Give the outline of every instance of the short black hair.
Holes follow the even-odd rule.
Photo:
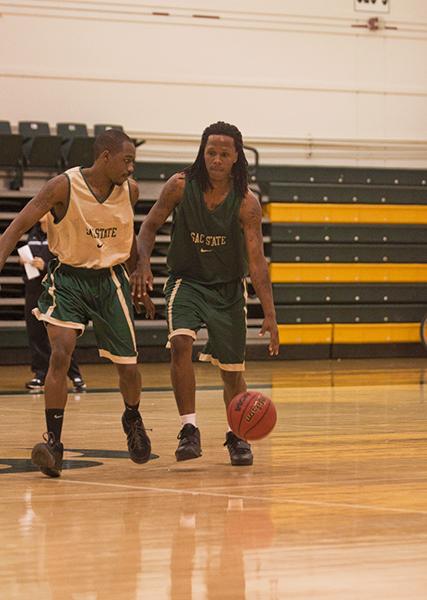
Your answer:
[[[204,157],[204,152],[208,139],[210,135],[223,135],[233,138],[238,157],[236,162],[233,166],[232,171],[235,192],[239,198],[243,198],[246,194],[248,190],[248,163],[243,148],[243,142],[242,135],[237,127],[223,121],[219,121],[208,126],[203,132],[198,154],[194,163],[184,171],[188,174],[190,181],[195,178],[203,192],[212,187],[209,178],[206,168]]]
[[[117,129],[108,129],[99,134],[96,138],[94,144],[94,154],[95,160],[99,157],[101,153],[107,150],[113,155],[121,151],[123,144],[126,142],[134,143],[128,135],[122,131]]]

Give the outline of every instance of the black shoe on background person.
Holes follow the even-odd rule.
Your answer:
[[[78,377],[76,377],[72,379],[72,383],[73,387],[72,386],[72,391],[76,393],[83,392],[87,390],[87,386],[82,378]]]
[[[29,381],[25,383],[25,387],[31,392],[38,392],[43,391],[44,387],[44,380],[37,376],[34,377],[34,378]]]

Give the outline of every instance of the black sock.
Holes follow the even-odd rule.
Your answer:
[[[138,404],[133,406],[129,405],[125,402],[125,417],[127,421],[131,421],[136,419],[140,417],[139,408],[139,401]]]
[[[58,409],[45,409],[45,414],[47,427],[47,431],[53,434],[56,442],[60,442],[64,413],[64,409],[56,408]]]

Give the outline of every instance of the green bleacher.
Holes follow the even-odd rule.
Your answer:
[[[274,167],[265,168],[259,176],[267,179],[262,186],[269,199],[264,211],[271,223],[269,254],[271,260],[270,267],[280,332],[280,341],[285,350],[289,347],[307,348],[307,357],[311,356],[313,347],[323,347],[323,356],[333,357],[366,356],[417,356],[423,353],[419,343],[419,322],[427,310],[427,176],[426,170],[319,167]]]
[[[425,170],[341,167],[262,165],[262,157],[251,178],[254,189],[263,200],[263,231],[266,255],[269,260],[282,349],[280,358],[327,358],[343,356],[417,356],[423,353],[419,340],[419,323],[427,308],[427,174]],[[0,278],[2,289],[0,303],[0,361],[4,363],[26,362],[28,358],[24,316],[24,292],[20,265],[15,251],[8,260]],[[149,322],[135,314],[138,343],[143,360],[168,360],[168,352],[165,348],[167,333],[162,289],[167,276],[166,256],[170,238],[170,217],[157,235],[152,261],[154,280],[153,300],[156,307],[155,320]],[[140,186],[141,200],[136,207],[135,227],[137,231],[168,177],[187,166],[181,162],[137,162],[134,175]],[[49,177],[51,172],[26,173],[24,168],[20,190],[9,189],[10,170],[0,171],[0,233]],[[249,286],[248,323],[248,359],[267,359],[266,344],[257,337],[262,316],[260,303]],[[77,344],[81,360],[98,361],[93,331],[89,328]],[[207,333],[203,332],[194,352],[200,347]]]

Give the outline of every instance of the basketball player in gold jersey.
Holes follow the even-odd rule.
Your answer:
[[[128,177],[134,172],[135,146],[129,137],[120,130],[108,130],[97,137],[94,144],[95,160],[91,168],[73,168],[50,180],[16,217],[0,238],[0,270],[21,236],[44,215],[48,215],[48,241],[50,249],[57,258],[50,262],[35,316],[46,323],[52,352],[45,382],[45,410],[47,429],[44,443],[35,444],[31,458],[43,473],[51,477],[59,477],[62,469],[63,445],[60,440],[67,395],[66,376],[78,335],[82,334],[88,322],[92,320],[100,354],[115,363],[118,371],[120,388],[125,404],[122,423],[127,439],[130,457],[134,462],[143,463],[150,459],[151,446],[139,410],[141,380],[137,365],[137,353],[128,274],[125,265],[135,253],[133,222],[133,208],[138,200],[138,185]],[[154,313],[153,304],[144,296],[145,311],[152,317]]]
[[[180,441],[175,454],[178,461],[201,457],[200,432],[196,425],[195,402],[195,381],[192,363],[192,347],[198,331],[205,323],[210,340],[198,358],[219,366],[224,385],[224,399],[226,406],[235,395],[247,389],[243,375],[246,338],[246,292],[244,278],[249,271],[252,283],[261,302],[264,314],[261,334],[270,333],[269,354],[277,356],[279,347],[278,331],[267,264],[264,256],[261,223],[262,215],[260,203],[248,187],[248,173],[241,132],[234,126],[220,121],[205,128],[196,160],[184,173],[176,173],[166,184],[160,197],[144,221],[138,236],[139,264],[132,277],[133,293],[144,299],[154,283],[149,261],[157,230],[165,221],[170,213],[174,212],[171,242],[167,259],[169,275],[165,288],[171,357],[171,377],[182,426],[178,437]],[[251,446],[228,430],[225,443],[233,466],[251,465],[253,461]]]

